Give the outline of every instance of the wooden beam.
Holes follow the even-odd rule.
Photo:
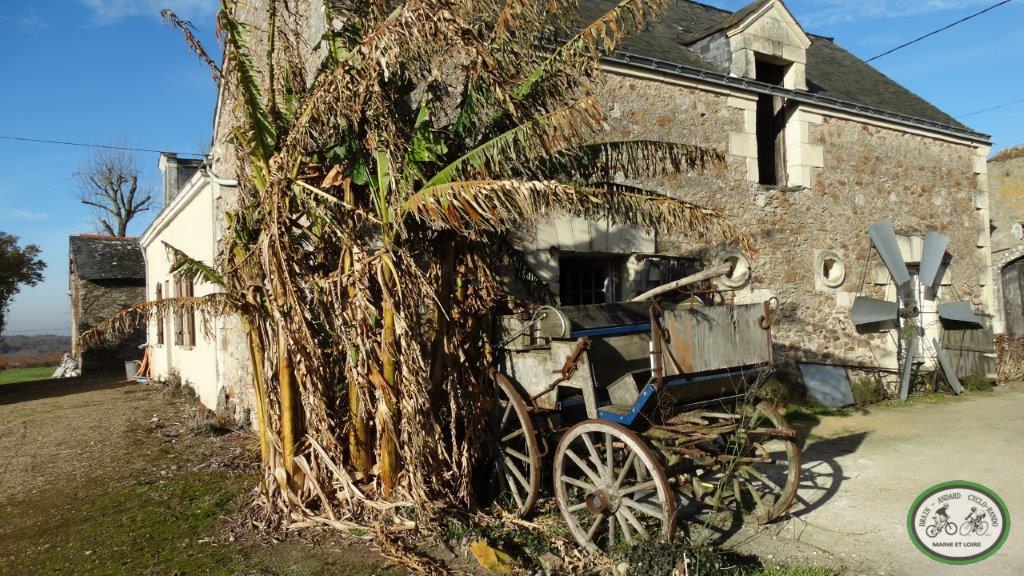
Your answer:
[[[668,292],[693,284],[718,277],[727,274],[731,272],[733,265],[729,263],[724,263],[720,265],[658,287],[648,291],[630,300],[634,302],[648,300]]]

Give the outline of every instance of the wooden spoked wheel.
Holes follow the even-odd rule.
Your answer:
[[[719,463],[701,480],[714,482],[715,487],[711,502],[743,513],[746,520],[760,524],[766,524],[782,516],[793,505],[799,486],[801,459],[793,430],[775,407],[766,401],[754,406],[747,406],[734,416],[739,424],[736,430],[721,439],[722,450],[718,456]]]
[[[502,374],[496,374],[497,400],[493,422],[497,443],[494,470],[498,488],[497,499],[500,505],[507,505],[516,515],[525,515],[533,508],[539,495],[540,479],[540,453],[530,413],[525,403],[509,378]]]
[[[554,460],[554,482],[556,499],[564,519],[576,540],[592,553],[607,553],[621,543],[629,544],[654,536],[671,537],[674,529],[675,511],[675,498],[659,460],[640,437],[624,427],[600,420],[587,420],[569,429],[559,443]]]

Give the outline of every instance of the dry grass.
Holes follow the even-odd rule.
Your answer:
[[[990,158],[988,162],[1000,162],[1018,158],[1024,156],[1024,145],[1020,145],[1008,148],[1001,151]]]

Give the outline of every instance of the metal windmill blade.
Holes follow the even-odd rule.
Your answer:
[[[925,237],[919,276],[921,283],[927,287],[934,287],[939,279],[939,274],[949,241],[947,236],[934,232],[928,232]],[[969,302],[961,300],[956,302],[941,304],[938,309],[938,314],[941,319],[953,322],[982,326],[981,321],[975,314]]]
[[[916,342],[912,339],[905,342],[903,326],[901,320],[908,321],[919,315],[916,305],[901,309],[900,303],[863,296],[857,296],[851,310],[851,320],[860,329],[875,328],[886,330],[896,327],[897,337],[897,348],[905,351],[901,370],[900,399],[905,401],[909,394],[909,383],[914,361],[917,356]],[[868,232],[874,246],[897,287],[897,298],[911,280],[911,276],[903,257],[891,220],[885,219],[872,225]]]
[[[938,274],[944,258],[949,241],[948,237],[933,231],[926,234],[924,238],[924,242],[920,266],[919,277],[922,284],[927,287],[933,287],[938,279]]]
[[[876,249],[897,286],[901,286],[907,283],[911,278],[902,254],[892,223],[890,219],[885,219],[876,223],[869,228],[869,234]]]
[[[897,327],[897,348],[904,353],[900,367],[900,398],[902,402],[908,398],[912,373],[921,353],[920,339],[923,328],[920,324],[921,313],[918,305],[916,292],[910,284],[912,277],[903,258],[895,232],[890,219],[884,219],[869,227],[869,234],[876,249],[897,287],[897,303],[858,295],[855,300],[851,312],[852,321],[859,328],[877,327],[890,330],[890,322]],[[918,277],[921,286],[934,289],[939,280],[950,238],[935,231],[925,234]],[[943,321],[983,326],[967,300],[938,305],[937,314]],[[954,393],[961,394],[962,387],[948,358],[939,341],[933,338],[932,342],[938,365]]]

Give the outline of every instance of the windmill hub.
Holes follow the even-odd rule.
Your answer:
[[[920,309],[916,306],[910,306],[899,309],[899,317],[906,319],[915,318],[920,315]]]

